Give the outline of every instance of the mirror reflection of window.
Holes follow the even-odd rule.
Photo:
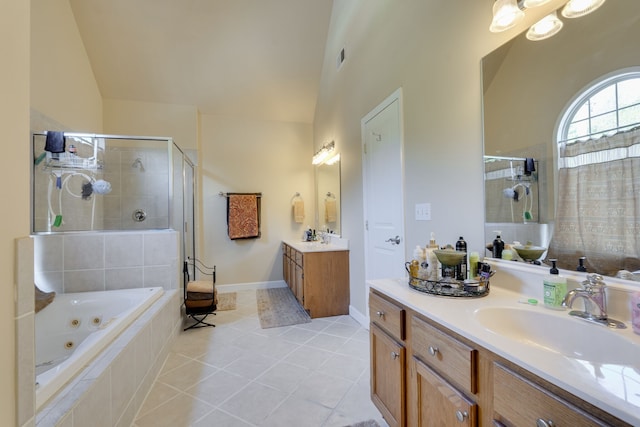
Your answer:
[[[640,67],[616,72],[596,81],[578,94],[573,102],[562,115],[558,135],[558,166],[556,227],[549,249],[548,258],[557,258],[561,268],[574,269],[580,257],[585,256],[587,269],[609,275],[616,275],[620,270],[630,272],[640,269],[640,231],[637,226],[637,218],[640,211],[640,155]]]

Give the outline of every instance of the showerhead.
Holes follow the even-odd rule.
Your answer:
[[[145,170],[142,161],[140,157],[137,157],[132,164],[132,168],[139,168],[140,172],[144,172]]]

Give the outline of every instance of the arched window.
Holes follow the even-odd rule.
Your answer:
[[[640,67],[635,67],[615,72],[598,80],[577,95],[563,114],[558,131],[558,141],[572,142],[590,139],[596,139],[605,135],[610,135],[636,127],[640,124]]]
[[[578,258],[584,256],[589,270],[612,276],[623,270],[634,271],[640,269],[640,182],[640,127],[640,67],[618,71],[599,79],[577,95],[561,116],[557,133],[558,163],[558,178],[556,188],[557,201],[554,231],[547,257],[558,259],[558,266],[573,270],[578,263]]]

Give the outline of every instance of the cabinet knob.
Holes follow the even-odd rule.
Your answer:
[[[399,357],[399,354],[396,352],[392,351],[391,353],[391,357],[394,361],[395,360]]]
[[[436,355],[439,351],[439,349],[437,347],[429,346],[429,348],[428,350],[430,355],[432,356],[436,356]]]
[[[468,414],[468,412],[459,410],[457,410],[456,413],[456,417],[459,422],[464,422],[466,418],[467,420]]]
[[[554,427],[555,425],[555,423],[551,420],[546,421],[541,418],[540,418],[536,420],[536,427]]]
[[[380,319],[381,318],[384,317],[385,313],[382,311],[377,311],[376,313]]]

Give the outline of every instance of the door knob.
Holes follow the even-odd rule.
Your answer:
[[[391,242],[393,244],[399,245],[401,240],[399,235],[398,237],[398,235],[394,237],[396,238],[390,238],[385,241],[386,242]]]

